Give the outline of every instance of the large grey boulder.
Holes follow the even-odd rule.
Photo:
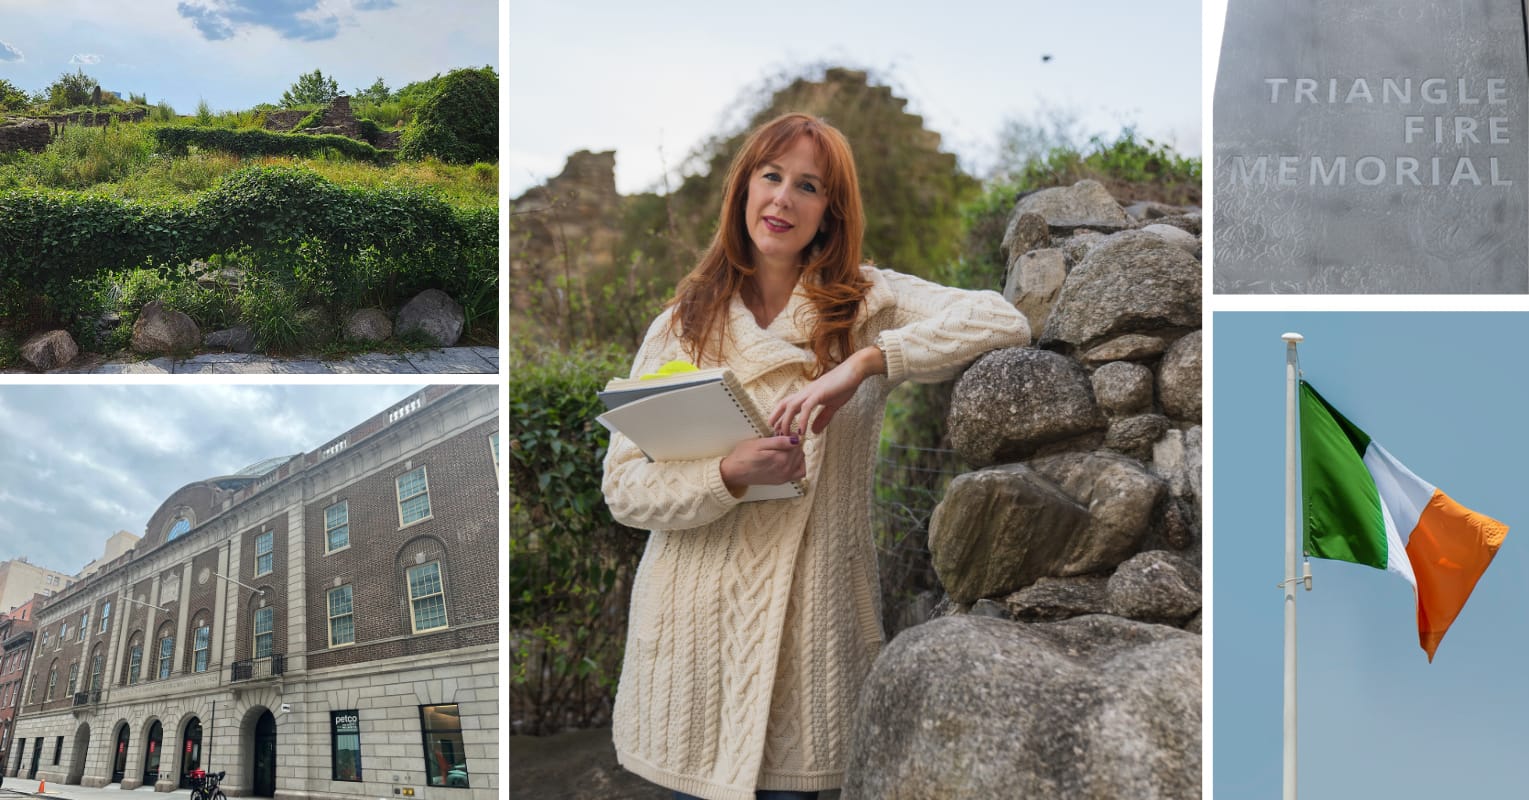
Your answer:
[[[1180,630],[1100,614],[1051,623],[1028,624],[968,616],[945,617],[906,631],[890,643],[876,661],[857,703],[842,800],[917,800],[969,798],[1198,798],[1201,791],[1201,637]]]
[[[204,346],[211,348],[219,348],[241,353],[250,353],[254,351],[256,344],[256,337],[252,328],[247,325],[240,324],[227,329],[212,332],[206,335],[203,340]]]
[[[1020,255],[1011,262],[1003,295],[1025,315],[1034,334],[1039,336],[1064,283],[1067,274],[1066,259],[1061,250],[1047,248],[1028,252]]]
[[[1111,569],[1137,552],[1155,517],[1154,512],[1167,493],[1166,483],[1146,470],[1138,461],[1114,453],[1071,453],[1035,459],[1028,466],[1058,485],[1070,497],[1089,510],[1089,521],[1085,532],[1070,539],[1065,555],[1046,574],[1054,576],[1070,576],[1102,572]]]
[[[1090,526],[1087,507],[1075,501],[1053,483],[1022,464],[1012,464],[964,474],[953,480],[931,518],[928,541],[934,568],[952,601],[962,603],[1007,594],[1053,573],[1069,555],[1071,542]]]
[[[1051,226],[1081,227],[1091,225],[1110,227],[1129,225],[1132,221],[1103,185],[1093,180],[1082,180],[1069,187],[1048,188],[1029,194],[1020,200],[1011,215],[1012,220],[1026,214],[1038,214]]]
[[[1150,460],[1156,442],[1160,440],[1170,426],[1169,420],[1164,416],[1156,414],[1142,414],[1112,419],[1102,447],[1142,461]]]
[[[48,371],[66,365],[78,356],[79,348],[66,330],[54,330],[36,334],[25,341],[20,348],[21,358],[32,367],[40,371]]]
[[[386,312],[375,308],[367,308],[356,311],[348,318],[343,327],[343,336],[348,339],[371,342],[380,342],[392,336],[393,325]]]
[[[1105,364],[1097,368],[1091,376],[1091,383],[1097,403],[1104,412],[1111,415],[1129,414],[1148,409],[1152,405],[1153,391],[1153,374],[1149,369],[1141,365],[1124,361],[1118,361]]]
[[[1202,340],[1201,332],[1197,330],[1180,338],[1169,347],[1163,358],[1158,370],[1158,393],[1164,412],[1173,419],[1191,422],[1200,422],[1202,410],[1201,376]]]
[[[131,341],[131,349],[137,353],[155,355],[184,353],[196,349],[202,342],[202,336],[196,323],[184,313],[164,308],[161,301],[155,300],[147,304],[141,311],[134,325]]]
[[[1107,423],[1096,406],[1088,376],[1079,363],[1052,352],[1023,348],[1009,348],[988,353],[973,364],[958,381],[953,391],[948,425],[953,445],[970,464],[982,466],[1029,457],[1043,446],[1102,430]]]
[[[1184,557],[1166,551],[1154,550],[1138,554],[1120,565],[1107,581],[1107,606],[1109,614],[1149,622],[1183,623],[1202,609],[1201,571]]]
[[[1115,234],[1090,250],[1086,258],[1071,270],[1040,338],[1041,346],[1053,349],[1079,348],[1086,350],[1110,338],[1130,333],[1156,334],[1167,329],[1199,329],[1201,322],[1201,269],[1199,261],[1160,237],[1140,230]]]
[[[1008,596],[1005,600],[1012,618],[1022,621],[1056,621],[1105,611],[1108,578],[1104,576],[1079,576],[1062,578],[1042,577],[1034,584]]]
[[[444,348],[455,345],[463,331],[465,317],[461,306],[447,294],[437,289],[427,289],[409,301],[399,312],[395,326],[396,332],[400,337],[417,331]]]
[[[1138,230],[1156,235],[1173,244],[1198,260],[1201,255],[1201,244],[1198,237],[1179,227],[1167,224],[1153,224],[1144,226]]]

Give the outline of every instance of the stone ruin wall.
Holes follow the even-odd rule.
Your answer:
[[[46,148],[51,139],[52,130],[49,124],[40,120],[22,120],[12,124],[0,124],[0,152],[9,152],[19,150],[28,150],[34,152],[39,152]]]

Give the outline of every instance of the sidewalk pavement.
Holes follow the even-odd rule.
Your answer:
[[[168,357],[139,361],[122,360],[85,362],[54,370],[50,374],[406,374],[497,373],[499,369],[499,353],[496,347],[473,346],[447,348],[395,354],[371,353],[340,360],[283,359],[251,354],[229,353],[210,353],[179,360]],[[22,370],[8,371],[18,374],[27,374]]]
[[[39,781],[16,777],[6,777],[0,787],[0,800],[16,800],[20,798],[39,798],[43,800],[124,800],[128,794],[140,795],[133,800],[154,800],[158,798],[172,798],[176,800],[189,800],[190,790],[184,789],[163,793],[156,793],[151,785],[124,792],[117,783],[100,788],[93,788],[55,783],[47,785],[45,793],[38,795]]]

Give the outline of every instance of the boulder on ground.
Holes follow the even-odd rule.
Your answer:
[[[437,289],[427,289],[412,299],[399,311],[394,329],[400,338],[416,331],[443,347],[454,346],[463,332],[465,316],[460,305],[444,292]]]
[[[367,308],[356,311],[348,318],[343,327],[344,338],[362,341],[379,342],[386,340],[392,335],[393,325],[386,312],[375,308]]]
[[[1028,624],[974,616],[940,618],[902,633],[885,648],[872,669],[855,708],[843,795],[846,799],[919,800],[933,798],[1199,798],[1201,789],[1201,637],[1179,629],[1093,614],[1059,622]]]
[[[32,367],[40,371],[49,371],[66,365],[77,357],[79,352],[78,347],[68,332],[63,330],[53,330],[36,334],[25,341],[20,348],[21,358]]]
[[[202,343],[202,335],[196,323],[184,313],[164,308],[161,301],[155,300],[147,304],[140,313],[134,325],[131,341],[131,349],[138,353],[150,355],[178,354],[192,351]]]
[[[254,352],[256,344],[256,337],[252,328],[247,325],[240,324],[227,329],[212,332],[206,335],[203,340],[204,347],[213,348],[218,348],[241,353],[249,353]]]

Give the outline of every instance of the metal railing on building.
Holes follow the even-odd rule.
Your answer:
[[[73,696],[73,700],[72,705],[75,707],[99,704],[101,700],[101,690],[97,690],[77,692]]]
[[[232,664],[231,671],[231,682],[236,682],[271,679],[283,675],[285,670],[285,654],[274,654],[270,657],[237,661]]]

